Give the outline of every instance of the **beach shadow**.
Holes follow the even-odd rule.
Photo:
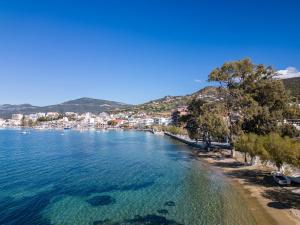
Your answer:
[[[280,209],[296,209],[300,210],[300,194],[294,193],[284,188],[279,188],[275,190],[266,190],[263,194],[264,197],[269,199],[273,202],[268,203],[268,206],[273,208]]]
[[[270,176],[270,172],[253,169],[252,170],[244,169],[239,169],[241,170],[236,170],[225,173],[227,175],[231,177],[237,178],[243,180],[246,184],[251,185],[260,185],[265,187],[269,187],[278,186],[271,175]]]
[[[271,175],[268,171],[242,169],[240,170],[236,170],[225,173],[232,177],[240,179],[244,181],[248,185],[261,186],[267,188],[263,191],[262,196],[272,201],[267,204],[270,207],[278,209],[296,209],[300,210],[300,194],[291,192],[288,188],[284,188],[276,183]]]
[[[232,162],[216,162],[212,164],[213,166],[227,168],[240,168],[245,166],[245,164],[241,162],[234,161]]]

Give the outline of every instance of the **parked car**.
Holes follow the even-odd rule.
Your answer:
[[[295,173],[297,174],[293,174],[293,175],[288,177],[291,181],[291,182],[300,184],[300,173]]]
[[[272,172],[272,175],[274,179],[274,181],[280,185],[287,185],[291,184],[291,180],[286,176],[281,173],[277,172]]]

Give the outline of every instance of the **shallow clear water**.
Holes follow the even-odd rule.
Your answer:
[[[189,154],[191,149],[184,145],[167,137],[140,132],[112,132],[38,131],[31,130],[29,134],[22,134],[20,130],[0,130],[0,224],[22,225],[47,224],[65,225],[106,224],[166,224],[207,225],[226,224],[231,225],[246,224],[255,224],[254,220],[247,207],[237,193],[222,176],[212,171]]]

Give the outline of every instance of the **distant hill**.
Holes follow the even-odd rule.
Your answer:
[[[122,110],[120,111],[144,111],[150,114],[170,114],[171,111],[179,107],[180,106],[187,105],[192,99],[197,98],[211,99],[215,99],[218,95],[218,91],[216,87],[209,86],[202,89],[194,93],[189,95],[179,96],[166,96],[162,98],[138,105],[132,106]]]
[[[220,98],[218,88],[212,86],[208,86],[194,93],[189,95],[179,96],[166,96],[162,98],[150,101],[146,103],[138,105],[132,106],[127,108],[120,111],[144,111],[150,114],[170,114],[171,111],[181,106],[186,105],[194,98],[200,98],[208,100],[215,100]],[[297,97],[300,103],[300,77],[295,78],[290,78],[282,80],[286,88],[292,96]]]
[[[74,100],[68,101],[60,104],[52,105],[41,107],[37,106],[33,106],[29,104],[13,105],[8,104],[0,105],[0,118],[10,118],[12,114],[17,113],[27,114],[41,112],[58,112],[62,113],[67,112],[74,112],[81,113],[88,112],[97,113],[106,111],[119,110],[126,107],[129,107],[130,105],[119,102],[103,100],[90,98],[82,98]]]
[[[186,105],[194,98],[200,98],[208,100],[214,100],[219,98],[219,92],[217,87],[208,86],[196,92],[189,95],[179,96],[166,96],[162,98],[137,105],[130,105],[118,102],[89,98],[81,98],[69,101],[59,104],[46,106],[42,107],[30,105],[31,104],[12,105],[8,104],[0,105],[0,118],[10,118],[12,114],[16,113],[20,113],[27,114],[39,112],[49,112],[53,111],[62,113],[67,112],[74,112],[81,113],[88,112],[97,113],[107,111],[112,111],[116,112],[125,111],[143,111],[155,115],[159,115],[170,114],[170,112],[180,106]],[[287,90],[300,101],[300,76],[295,78],[290,78],[282,80]]]
[[[282,80],[284,84],[286,89],[289,90],[291,95],[297,98],[300,103],[300,77],[296,77],[292,78],[284,79]]]

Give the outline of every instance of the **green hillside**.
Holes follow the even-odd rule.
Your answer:
[[[218,95],[218,91],[216,87],[212,87],[210,86],[202,89],[192,94],[183,96],[167,96],[163,98],[155,100],[142,104],[133,106],[120,111],[143,111],[148,113],[149,114],[157,115],[158,114],[170,114],[170,112],[178,107],[185,105],[186,105],[194,98],[215,99]]]
[[[284,79],[283,82],[286,88],[290,93],[293,96],[297,98],[300,103],[300,77],[296,77],[294,78]]]

